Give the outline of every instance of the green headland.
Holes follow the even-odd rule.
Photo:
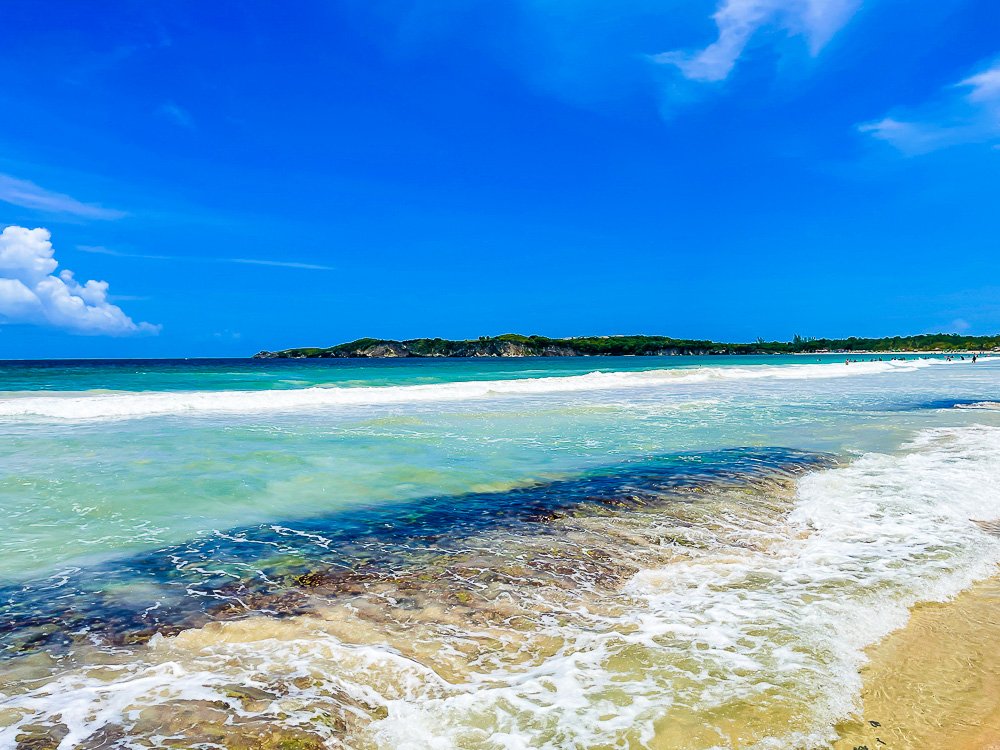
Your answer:
[[[597,336],[565,338],[505,334],[471,340],[450,340],[438,338],[422,338],[403,340],[365,338],[328,347],[302,347],[256,353],[255,358],[384,358],[407,357],[516,357],[539,356],[634,356],[860,353],[1000,351],[1000,334],[992,336],[967,336],[956,334],[926,334],[877,338],[850,337],[843,339],[809,338],[798,336],[787,342],[758,340],[751,343],[728,343],[650,335]]]

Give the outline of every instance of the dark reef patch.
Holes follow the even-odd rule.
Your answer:
[[[181,544],[148,551],[32,581],[0,587],[0,656],[15,656],[42,650],[53,653],[82,641],[113,647],[143,642],[156,633],[171,634],[215,619],[264,614],[276,616],[307,613],[314,604],[314,595],[339,596],[362,592],[369,583],[389,574],[419,581],[434,558],[456,554],[473,534],[502,530],[504,534],[560,534],[558,518],[644,508],[652,510],[666,503],[696,502],[706,491],[761,487],[834,464],[832,456],[783,448],[742,448],[652,457],[585,473],[578,477],[499,492],[424,497],[416,500],[361,507],[320,517],[216,531]]]

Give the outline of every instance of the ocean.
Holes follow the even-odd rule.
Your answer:
[[[864,650],[904,624],[915,603],[946,600],[996,571],[1000,556],[1000,357],[852,355],[817,356],[437,360],[217,360],[0,362],[0,748],[393,748],[751,750],[828,747],[837,724],[858,710]]]

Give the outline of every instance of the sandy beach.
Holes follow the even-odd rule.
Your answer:
[[[862,717],[839,726],[840,739],[833,745],[838,750],[885,747],[894,750],[924,750],[932,747],[953,750],[995,750],[1000,747],[1000,654],[996,651],[1000,638],[1000,574],[973,586],[946,603],[921,604],[914,608],[909,624],[869,650],[871,660],[863,670]]]

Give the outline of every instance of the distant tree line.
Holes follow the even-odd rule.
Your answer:
[[[970,336],[942,333],[878,338],[847,337],[843,339],[805,338],[797,334],[788,342],[757,340],[752,343],[724,343],[702,340],[640,335],[561,338],[507,334],[492,337],[484,336],[474,340],[450,340],[438,338],[421,338],[402,341],[366,338],[325,348],[296,348],[273,352],[260,352],[257,357],[303,358],[388,357],[553,356],[646,356],[692,354],[777,354],[843,352],[967,351],[1000,350],[1000,336]]]

